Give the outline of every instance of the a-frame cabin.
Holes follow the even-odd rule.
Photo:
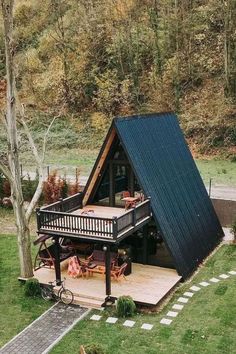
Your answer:
[[[57,246],[61,237],[98,245],[105,250],[106,258],[106,295],[111,296],[110,261],[110,250],[124,249],[129,255],[133,262],[176,269],[179,275],[186,279],[222,239],[223,232],[209,197],[178,123],[176,115],[172,113],[153,114],[127,117],[115,118],[112,123],[83,192],[43,208],[37,211],[38,233],[52,236]],[[57,281],[60,283],[59,250],[55,263]],[[128,200],[123,193],[128,191]]]

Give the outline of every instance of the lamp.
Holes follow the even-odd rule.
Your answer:
[[[105,251],[106,253],[107,249],[107,246],[104,245],[103,247],[103,251]]]

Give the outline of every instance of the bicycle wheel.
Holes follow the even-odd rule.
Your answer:
[[[41,290],[41,295],[44,300],[48,301],[52,300],[53,296],[51,289],[50,289],[47,287],[43,287]]]
[[[59,294],[59,297],[62,302],[67,305],[69,305],[73,303],[74,297],[73,293],[70,290],[66,289],[62,289]]]

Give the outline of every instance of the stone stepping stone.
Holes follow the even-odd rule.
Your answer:
[[[176,317],[178,314],[178,312],[173,311],[169,311],[166,316],[172,317]]]
[[[180,297],[177,301],[183,303],[187,303],[189,300],[189,298]]]
[[[161,324],[170,325],[172,321],[171,319],[162,318],[160,322]]]
[[[106,321],[108,323],[113,324],[117,322],[118,318],[112,317],[108,317]]]
[[[214,277],[209,280],[210,281],[214,283],[216,283],[220,281],[220,279]]]
[[[102,316],[96,315],[92,315],[94,316],[91,316],[90,320],[99,321],[100,320]]]
[[[152,326],[154,325],[145,323],[141,326],[141,329],[150,330],[154,327]]]
[[[189,292],[185,292],[183,295],[183,296],[192,297],[194,294],[195,293]]]
[[[206,287],[210,285],[209,283],[204,281],[204,282],[199,283],[199,285],[204,286],[202,287]]]
[[[129,327],[133,327],[135,323],[135,321],[127,320],[123,323],[123,326]]]
[[[195,291],[195,292],[201,290],[201,288],[197,286],[195,286],[195,285],[191,287],[190,290]]]
[[[225,279],[229,278],[229,275],[223,274],[222,274],[218,276],[221,277],[219,278]]]
[[[236,271],[229,271],[228,273],[232,275],[236,275]]]
[[[185,305],[175,304],[172,306],[173,309],[178,310],[182,310],[184,306]]]

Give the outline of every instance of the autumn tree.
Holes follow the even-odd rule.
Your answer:
[[[25,121],[25,116],[24,107],[19,105],[16,88],[14,65],[14,59],[15,49],[13,35],[13,12],[14,0],[1,0],[5,47],[6,71],[7,90],[6,97],[6,111],[3,116],[3,120],[5,125],[8,143],[8,151],[5,157],[1,156],[0,169],[10,183],[11,187],[11,197],[15,218],[16,225],[20,264],[20,275],[24,278],[28,278],[33,276],[31,253],[31,244],[29,226],[30,219],[42,191],[43,181],[43,162],[45,153],[47,136],[52,123],[52,121],[45,135],[44,140],[42,156],[39,155],[37,148],[34,142],[29,129]],[[18,124],[21,124],[26,134],[33,154],[36,160],[39,176],[39,181],[34,195],[29,205],[25,207],[22,189],[22,183],[20,170],[19,153],[19,132]]]

